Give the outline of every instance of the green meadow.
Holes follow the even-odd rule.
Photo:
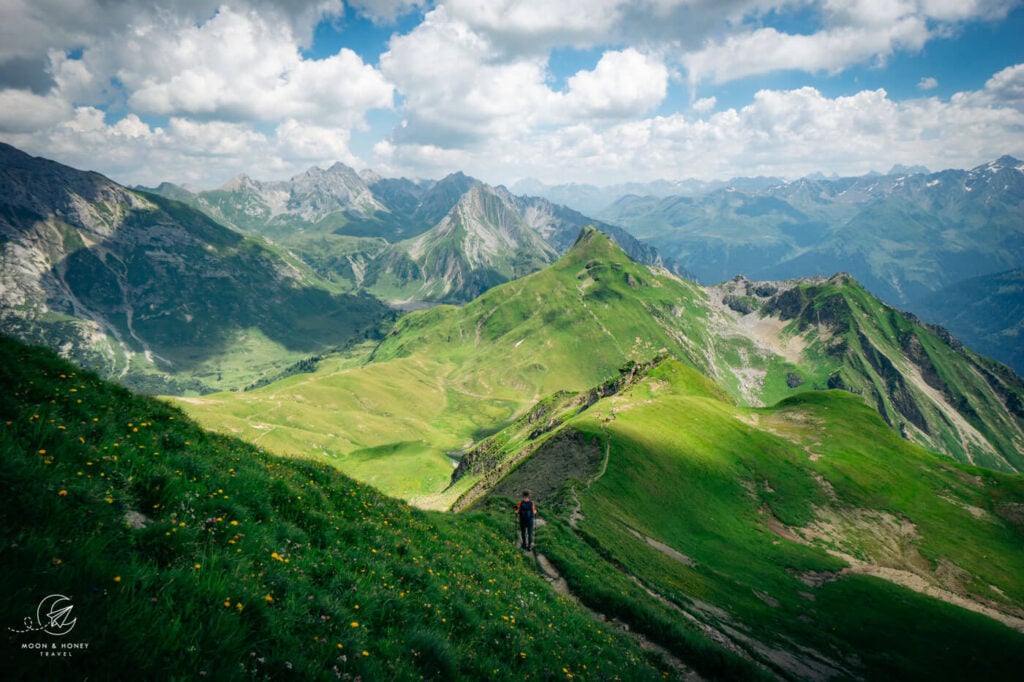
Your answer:
[[[616,629],[598,621],[572,601],[556,595],[540,577],[533,562],[510,543],[507,517],[475,513],[456,516],[420,511],[338,473],[334,467],[317,461],[273,456],[255,445],[202,430],[180,411],[156,400],[137,397],[43,351],[1,337],[0,451],[4,556],[0,571],[6,594],[0,605],[0,621],[4,626],[4,674],[7,679],[283,679],[578,679],[661,680],[679,673]],[[37,631],[18,632],[33,623],[40,600],[55,593],[69,598],[75,627],[60,637]],[[66,658],[45,658],[31,646],[59,641],[88,645]]]

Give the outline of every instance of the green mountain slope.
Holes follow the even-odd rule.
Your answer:
[[[474,483],[467,478],[448,488],[452,468],[482,440],[528,413],[536,402],[557,393],[586,391],[615,376],[623,365],[667,354],[698,370],[739,405],[762,406],[812,390],[843,385],[885,416],[894,431],[954,457],[1015,471],[1021,460],[1019,401],[1024,392],[1019,379],[1006,368],[986,362],[874,299],[847,277],[777,284],[736,281],[727,288],[705,289],[668,274],[633,263],[615,244],[596,230],[586,230],[568,254],[538,273],[494,288],[462,307],[441,306],[402,317],[384,340],[368,354],[326,358],[315,373],[296,376],[245,394],[220,394],[190,401],[182,406],[208,427],[252,440],[278,453],[320,457],[355,477],[423,506],[447,508]]]
[[[299,376],[242,395],[221,394],[182,405],[207,426],[256,441],[279,453],[314,453],[354,476],[419,504],[448,506],[453,490],[440,499],[433,497],[445,488],[452,471],[452,458],[484,436],[511,422],[538,398],[560,390],[583,390],[610,377],[627,360],[645,360],[665,348],[706,368],[710,365],[700,348],[711,342],[709,330],[696,317],[705,314],[705,296],[699,288],[666,273],[657,273],[635,264],[601,232],[585,231],[577,246],[549,268],[493,289],[463,307],[441,306],[402,317],[396,328],[366,359],[333,358],[323,361],[315,374]],[[399,458],[403,466],[380,466]]]
[[[450,516],[417,511],[318,463],[276,458],[249,444],[204,432],[167,404],[136,397],[43,351],[0,337],[0,420],[0,485],[5,501],[0,516],[5,552],[0,571],[6,594],[0,602],[0,623],[4,623],[4,672],[6,679],[162,679],[170,675],[222,680],[296,677],[313,680],[524,679],[682,679],[682,673],[550,589],[527,556],[512,548],[505,525],[485,515]],[[60,596],[71,610],[67,620],[36,615],[49,594]],[[719,669],[754,671],[706,642]],[[41,656],[41,647],[67,656]]]
[[[536,544],[585,602],[622,618],[667,647],[679,638],[672,628],[695,622],[718,641],[786,677],[801,679],[852,678],[879,679],[1013,679],[1024,664],[1024,496],[1024,477],[954,463],[902,440],[858,397],[842,391],[807,392],[768,408],[739,408],[697,371],[669,359],[625,382],[622,388],[541,434],[496,433],[488,457],[493,468],[527,448],[531,454],[493,489],[503,495],[529,485],[547,516]]]
[[[787,374],[787,386],[808,381],[816,388],[845,388],[859,395],[905,438],[969,462],[1011,471],[1024,469],[1024,382],[1009,369],[969,351],[942,329],[925,326],[914,317],[885,305],[844,274],[830,278],[781,283],[752,283],[740,277],[714,289],[725,304],[748,319],[766,316],[786,325],[783,332],[801,340],[800,364]]]
[[[4,183],[0,195],[0,318],[4,332],[56,348],[86,367],[95,367],[129,385],[150,392],[186,392],[241,387],[258,378],[273,375],[309,355],[372,337],[391,314],[384,305],[369,296],[345,294],[316,276],[304,263],[259,241],[244,237],[179,202],[129,190],[99,175],[75,170],[1,145],[0,170]]]

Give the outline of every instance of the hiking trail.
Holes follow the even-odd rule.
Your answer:
[[[700,682],[705,679],[668,650],[652,641],[642,634],[631,629],[628,623],[609,617],[605,614],[590,607],[586,604],[571,591],[567,582],[554,565],[542,554],[535,551],[530,551],[542,573],[542,577],[549,583],[555,592],[570,599],[578,604],[593,616],[598,621],[610,624],[633,639],[641,649],[658,654],[664,662],[677,672],[680,679],[690,682]],[[542,520],[538,518],[538,525],[543,525]]]

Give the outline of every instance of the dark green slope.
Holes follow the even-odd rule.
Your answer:
[[[78,171],[4,147],[0,149],[0,173],[5,181],[0,196],[0,258],[5,296],[0,308],[2,331],[58,349],[85,367],[95,367],[135,388],[152,392],[177,393],[241,387],[255,379],[273,374],[309,354],[363,340],[390,316],[385,306],[369,296],[342,293],[286,253],[278,252],[261,240],[247,238],[182,203],[156,195],[131,191],[97,174]]]
[[[321,679],[408,680],[431,679],[599,679],[652,680],[678,677],[677,672],[554,592],[536,574],[536,568],[507,539],[507,524],[478,515],[452,516],[419,512],[316,463],[276,458],[249,444],[201,431],[179,411],[157,401],[136,397],[39,349],[0,336],[0,420],[0,489],[4,560],[0,563],[3,670],[5,679]],[[61,635],[23,629],[39,627],[36,608],[49,594],[68,597],[75,626]],[[80,644],[68,658],[44,658],[32,645]]]
[[[1024,477],[954,463],[902,440],[858,397],[842,391],[808,392],[769,408],[737,408],[695,370],[666,360],[544,434],[496,434],[492,460],[515,456],[525,445],[531,455],[499,483],[500,492],[543,481],[537,492],[548,521],[536,544],[586,602],[620,618],[671,650],[700,656],[699,647],[680,625],[697,622],[716,640],[789,679],[1015,679],[1024,664],[1024,496]]]

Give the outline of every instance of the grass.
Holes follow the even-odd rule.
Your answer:
[[[508,540],[505,525],[481,513],[455,516],[417,511],[316,461],[275,458],[254,445],[203,431],[176,409],[158,401],[136,397],[41,350],[1,338],[0,451],[4,557],[0,572],[7,593],[0,607],[0,621],[10,628],[23,624],[46,594],[69,596],[77,624],[64,640],[89,644],[71,658],[47,659],[21,645],[54,642],[50,634],[5,632],[5,675],[13,679],[40,676],[102,679],[188,677],[219,679],[439,679],[663,679],[663,664],[550,589]]]
[[[634,388],[598,403],[564,426],[610,449],[606,471],[591,485],[574,484],[583,516],[575,533],[568,532],[568,503],[548,505],[560,519],[538,544],[591,606],[621,610],[623,618],[636,627],[652,618],[645,611],[679,610],[669,620],[677,626],[694,617],[713,627],[742,633],[761,643],[756,646],[739,638],[740,647],[771,670],[802,676],[810,674],[783,662],[771,651],[792,651],[797,642],[803,659],[820,663],[840,675],[908,679],[958,679],[974,665],[996,679],[1011,679],[1024,663],[1024,636],[996,621],[877,579],[839,573],[847,563],[829,549],[854,555],[868,565],[893,567],[1013,613],[1024,606],[1024,527],[1008,510],[1024,502],[1024,477],[958,464],[903,441],[855,396],[838,391],[806,393],[766,409],[740,408],[701,388],[703,377],[683,365],[667,360]],[[835,526],[828,537],[797,542],[774,533],[770,523],[788,527],[794,537],[827,519]],[[637,578],[664,601],[616,587],[616,572]],[[652,547],[635,533],[664,543],[688,559],[684,562]],[[654,625],[651,630],[664,647],[686,647],[658,634],[664,626]],[[808,584],[805,576],[824,576],[824,583]],[[594,552],[617,571],[595,564]],[[620,590],[623,604],[609,605]],[[904,531],[887,531],[893,522]]]

